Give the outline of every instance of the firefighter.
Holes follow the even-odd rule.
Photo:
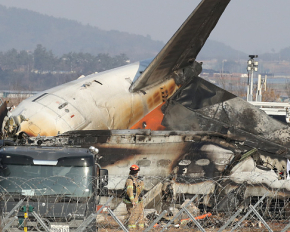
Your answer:
[[[144,211],[142,199],[144,187],[144,183],[142,179],[138,177],[138,173],[140,169],[137,165],[133,165],[130,167],[130,171],[129,176],[126,182],[124,190],[124,196],[123,201],[126,205],[127,210],[129,215],[128,225],[128,229],[130,230],[134,230],[138,228],[140,229],[144,229],[144,214],[143,209]]]

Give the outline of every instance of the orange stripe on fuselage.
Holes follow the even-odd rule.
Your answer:
[[[165,128],[165,127],[161,125],[161,123],[163,119],[164,116],[161,110],[161,107],[166,103],[163,103],[149,113],[129,129],[143,129],[160,130],[164,130]]]

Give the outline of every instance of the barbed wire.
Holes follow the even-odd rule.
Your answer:
[[[240,177],[191,178],[173,175],[169,177],[151,176],[144,176],[145,189],[142,204],[144,205],[145,229],[151,227],[157,231],[163,230],[169,222],[168,230],[190,230],[202,228],[206,231],[217,231],[222,228],[228,223],[227,228],[223,229],[229,231],[237,225],[240,231],[255,230],[259,231],[268,230],[267,226],[276,231],[282,231],[290,222],[289,181],[276,179],[271,176],[260,175],[256,173],[248,173],[246,179],[241,173]],[[50,231],[67,231],[66,229],[77,231],[81,231],[81,226],[85,227],[84,231],[122,231],[122,224],[126,229],[129,220],[126,206],[123,202],[125,182],[128,178],[127,174],[118,176],[109,176],[107,186],[103,186],[101,179],[106,177],[98,177],[78,176],[74,178],[63,176],[25,178],[0,176],[1,227],[8,231],[23,231],[25,226],[30,231],[45,231],[45,226]],[[102,205],[107,205],[100,213],[96,213]],[[155,221],[161,215],[160,220]],[[88,221],[91,216],[92,220]]]

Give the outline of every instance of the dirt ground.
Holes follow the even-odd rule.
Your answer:
[[[265,228],[241,228],[234,231],[238,232],[256,232],[269,231]],[[192,229],[169,228],[165,231],[170,232],[191,232],[197,232],[201,230],[190,228]],[[106,229],[102,228],[97,231],[104,232],[121,232],[124,230],[118,229]],[[220,229],[218,228],[214,229],[205,229],[205,231],[210,232],[216,232]],[[284,227],[283,227],[280,229],[274,229],[270,226],[273,231],[274,232],[281,232]],[[157,228],[159,229],[153,229],[150,231],[154,232],[158,232],[162,230],[162,228]],[[231,230],[231,228],[227,228],[229,229],[224,230],[224,232],[230,232]],[[137,231],[140,232],[144,230],[134,230],[137,232]],[[290,230],[286,230],[289,231],[290,231]]]
[[[234,231],[241,232],[257,232],[268,231],[268,230],[261,222],[257,221],[249,221],[245,220],[241,225],[242,226]],[[123,231],[119,226],[111,217],[107,217],[105,221],[100,224],[99,225],[99,230],[97,231],[104,232],[119,232]],[[282,221],[280,222],[267,222],[267,223],[271,229],[275,232],[279,232],[283,230],[289,222],[290,221]],[[178,228],[169,227],[166,231],[169,232],[185,232],[200,231],[196,226],[189,228],[185,225]],[[208,232],[217,232],[220,228],[221,226],[216,227],[212,225],[207,228],[203,228]],[[162,225],[159,225],[158,227],[151,230],[152,232],[156,231],[161,231],[162,229]],[[223,231],[227,232],[231,231],[232,227],[233,226],[229,226]],[[137,231],[144,231],[142,230],[134,230]],[[286,231],[290,231],[290,228],[289,230]],[[163,225],[165,224],[164,222]]]
[[[211,215],[198,221],[205,231],[210,232],[217,232],[226,222],[228,217],[222,214],[217,215]],[[239,228],[234,231],[249,232],[255,232],[268,231],[265,225],[256,217],[252,217],[245,220],[241,223]],[[103,214],[102,220],[98,222],[99,230],[97,231],[105,232],[122,231],[121,228],[115,220],[111,216],[107,214]],[[166,231],[171,232],[196,231],[200,231],[197,227],[191,220],[183,219],[184,224],[180,225],[179,228],[175,228],[172,224]],[[265,219],[268,226],[275,232],[280,232],[290,223],[289,219],[282,219],[278,220],[272,219],[273,220]],[[162,229],[171,218],[172,217],[165,219],[164,217],[155,228],[150,231],[161,231]],[[228,226],[224,231],[228,232],[240,221],[242,217],[240,217],[235,219],[233,223]],[[153,219],[151,220],[145,217],[145,224],[147,227],[153,223]],[[126,227],[126,218],[123,218],[122,222]],[[175,223],[177,224],[181,222],[177,220]],[[290,229],[286,230],[290,232]],[[137,231],[143,231],[142,229]]]

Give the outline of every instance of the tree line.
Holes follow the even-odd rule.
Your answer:
[[[95,72],[99,72],[103,71],[124,65],[130,62],[128,57],[124,54],[122,54],[112,57],[108,54],[101,53],[95,56],[91,54],[79,52],[80,53],[70,52],[59,57],[54,55],[52,51],[48,51],[45,47],[40,44],[39,43],[33,51],[17,51],[16,49],[12,49],[5,52],[0,52],[0,88],[7,90],[43,90],[75,79],[81,75],[87,75]]]

